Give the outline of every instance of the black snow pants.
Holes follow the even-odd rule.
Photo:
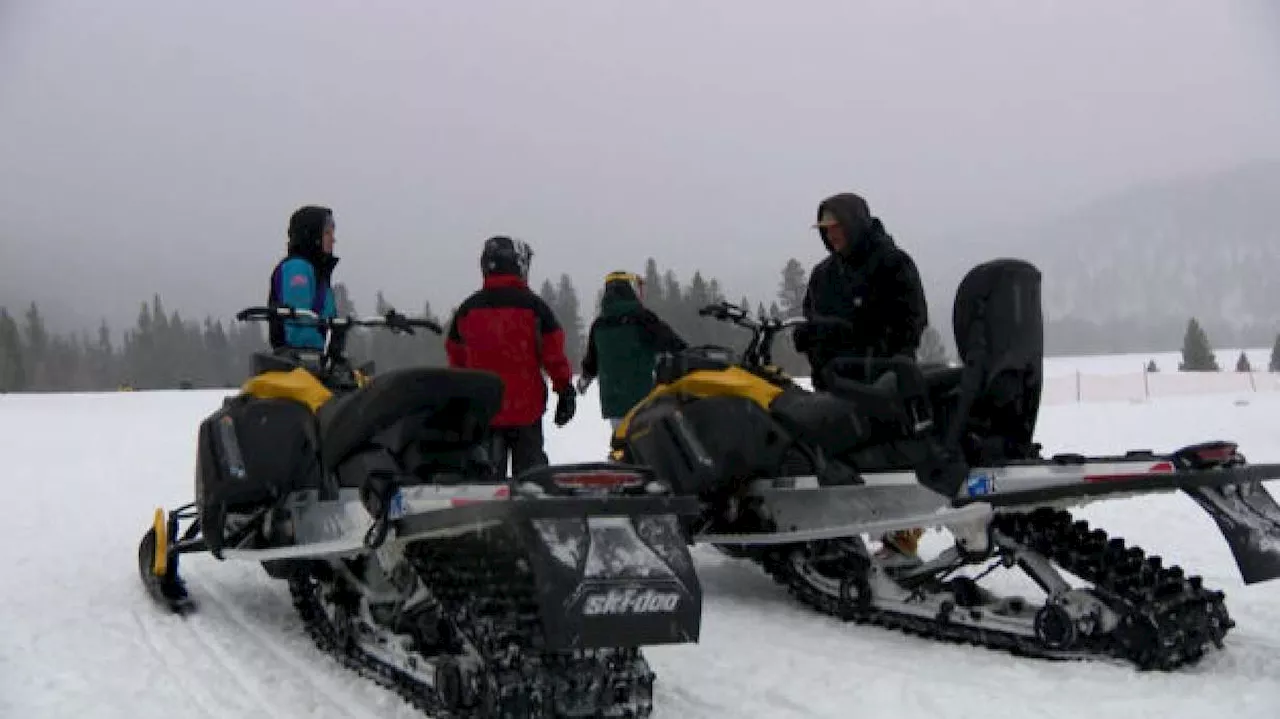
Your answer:
[[[491,459],[499,473],[504,476],[517,476],[530,469],[548,465],[549,460],[544,450],[544,440],[542,420],[532,425],[515,427],[490,428],[488,444]],[[507,475],[508,459],[510,462],[511,474]]]

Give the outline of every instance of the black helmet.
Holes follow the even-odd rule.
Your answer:
[[[533,253],[527,243],[505,236],[493,236],[485,242],[480,261],[482,272],[485,276],[492,274],[505,274],[516,275],[523,279],[527,279]]]
[[[300,207],[290,218],[288,228],[289,250],[300,255],[311,257],[320,255],[322,251],[322,238],[327,224],[333,221],[333,213],[330,208],[311,205]]]

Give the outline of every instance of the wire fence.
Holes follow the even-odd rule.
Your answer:
[[[1261,393],[1280,392],[1280,373],[1257,371],[1184,372],[1180,371],[1113,373],[1092,373],[1077,371],[1069,374],[1056,374],[1045,377],[1042,393],[1042,404],[1071,404],[1075,403],[1143,401],[1157,398],[1221,394],[1238,395]]]

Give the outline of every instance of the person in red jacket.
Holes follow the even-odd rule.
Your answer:
[[[487,239],[480,260],[483,277],[483,288],[469,296],[456,310],[445,341],[450,367],[488,370],[500,376],[504,384],[502,407],[492,421],[490,439],[491,457],[503,475],[510,458],[512,476],[549,463],[544,450],[543,421],[548,398],[544,369],[558,397],[554,420],[561,427],[574,417],[577,396],[572,384],[572,367],[564,352],[565,333],[550,307],[526,285],[533,252],[525,242],[502,235]]]

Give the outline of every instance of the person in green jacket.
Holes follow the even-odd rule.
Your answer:
[[[614,430],[629,410],[653,389],[656,358],[661,353],[680,351],[688,345],[669,326],[642,304],[643,282],[639,276],[625,271],[616,271],[606,275],[600,313],[590,326],[586,352],[577,386],[580,394],[598,377],[600,381],[599,395],[602,415]]]

